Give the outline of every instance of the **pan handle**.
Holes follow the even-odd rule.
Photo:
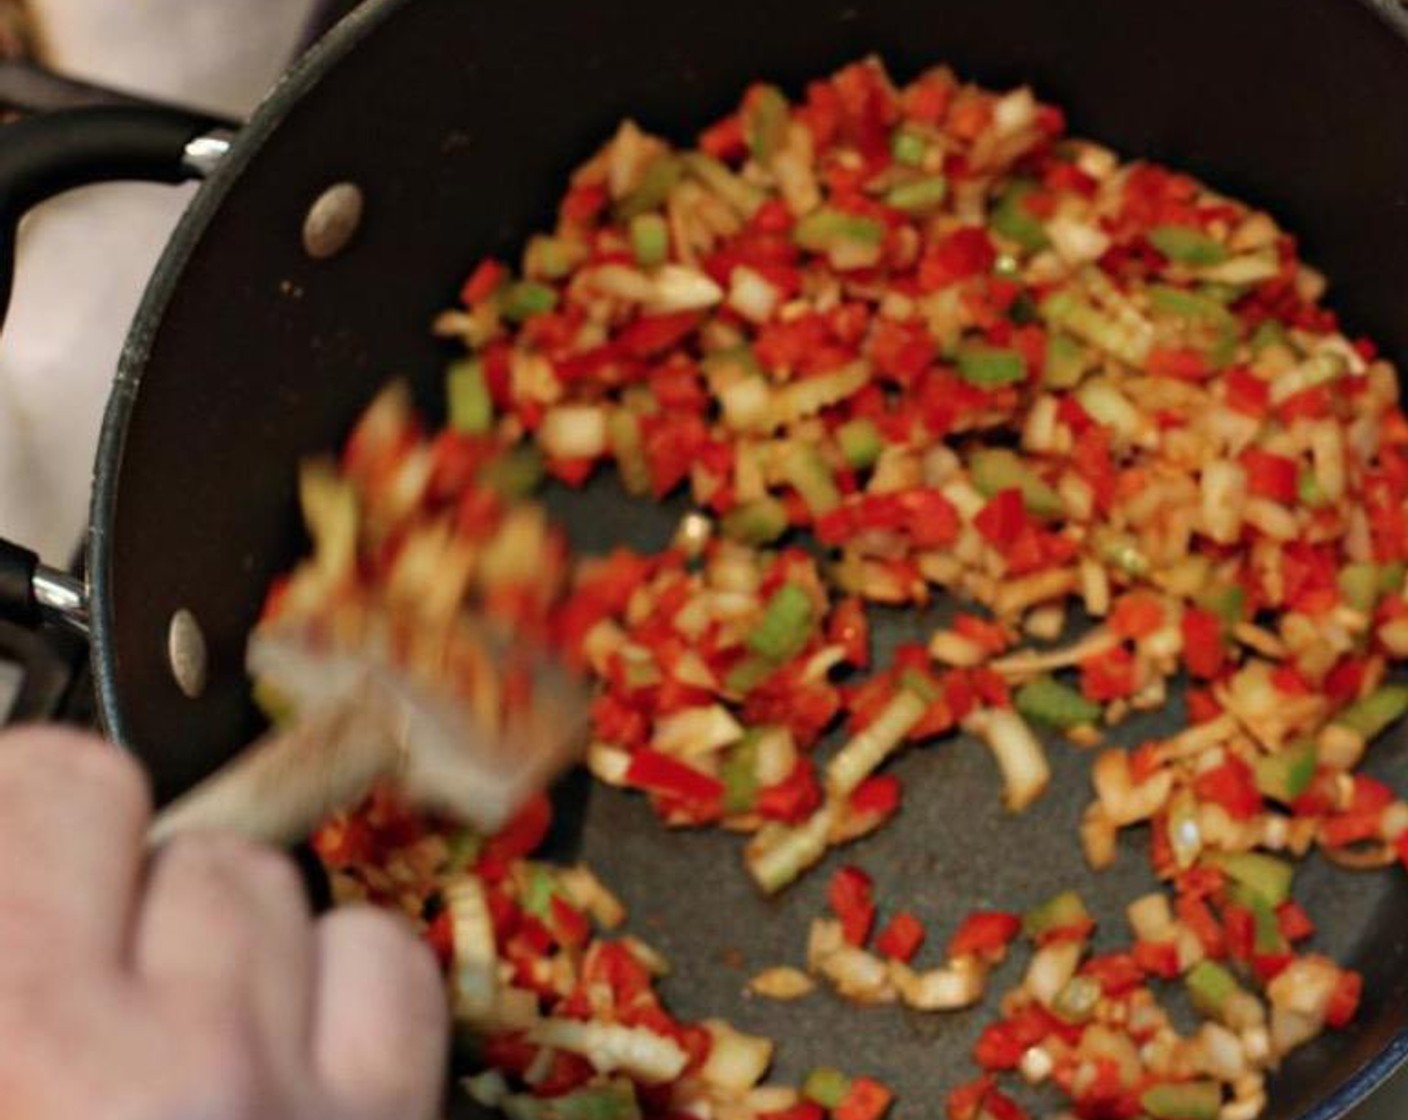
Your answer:
[[[46,621],[54,621],[77,633],[86,635],[88,630],[88,594],[84,582],[67,573],[43,564],[32,550],[0,538],[0,617],[30,628]]]
[[[0,129],[0,323],[8,306],[13,274],[15,238],[20,218],[37,203],[76,187],[109,181],[136,180],[176,184],[207,175],[229,147],[232,136],[229,122],[170,106],[126,104],[76,108],[24,118]]]

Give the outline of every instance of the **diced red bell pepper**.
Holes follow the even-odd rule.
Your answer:
[[[827,626],[827,643],[843,646],[845,662],[857,668],[867,668],[870,663],[870,637],[868,617],[863,603],[859,598],[849,597],[841,601],[833,608]]]
[[[1108,620],[1110,630],[1123,639],[1137,640],[1146,637],[1155,632],[1165,623],[1165,608],[1159,597],[1151,592],[1134,591],[1122,595],[1115,603]]]
[[[1292,899],[1280,905],[1276,910],[1277,921],[1281,933],[1287,942],[1293,943],[1313,936],[1316,930],[1315,924],[1300,905]]]
[[[852,865],[847,865],[838,869],[833,875],[828,886],[827,896],[829,905],[840,920],[845,940],[853,946],[862,947],[868,941],[876,916],[876,907],[873,897],[873,880],[862,870]]]
[[[756,808],[760,815],[767,819],[793,825],[802,823],[819,808],[823,800],[823,794],[816,776],[815,767],[809,758],[800,758],[786,779],[759,791],[756,802]]]
[[[1228,405],[1235,410],[1256,418],[1263,418],[1269,410],[1270,384],[1243,367],[1237,367],[1226,372],[1222,379]]]
[[[1181,970],[1179,953],[1177,945],[1170,941],[1151,942],[1147,941],[1136,941],[1131,954],[1135,962],[1145,973],[1165,979],[1174,979],[1179,975]]]
[[[1027,1114],[1012,1100],[997,1090],[994,1078],[989,1074],[950,1091],[946,1099],[946,1120],[1027,1120]]]
[[[590,923],[582,912],[557,895],[553,895],[550,900],[550,926],[559,944],[567,948],[580,948],[585,946],[591,938],[592,931]]]
[[[999,549],[1008,549],[1028,526],[1029,522],[1020,489],[1010,488],[997,492],[974,517],[974,526],[989,543]]]
[[[1189,347],[1156,347],[1150,350],[1147,359],[1147,368],[1150,375],[1192,381],[1202,381],[1212,376],[1215,371],[1206,354],[1199,350]]]
[[[480,854],[480,862],[493,861],[506,862],[529,855],[542,843],[551,825],[552,817],[552,805],[546,794],[541,794],[529,800],[507,824],[485,844]]]
[[[999,959],[1022,929],[1022,920],[1018,914],[996,911],[976,911],[967,915],[948,943],[947,952],[950,958],[974,955],[991,960]]]
[[[1238,757],[1230,755],[1219,765],[1199,773],[1194,780],[1194,791],[1199,799],[1216,803],[1223,807],[1234,820],[1245,820],[1255,816],[1262,810],[1263,801],[1250,766]]]
[[[704,774],[669,756],[649,748],[641,748],[634,752],[624,779],[629,785],[694,805],[711,806],[721,801],[724,793],[723,783],[710,775]]]
[[[871,333],[867,352],[877,374],[891,378],[901,386],[912,385],[929,367],[935,358],[937,347],[932,335],[922,321],[903,322],[877,317]]]
[[[974,1059],[981,1068],[991,1071],[1012,1070],[1018,1067],[1024,1054],[1032,1043],[1018,1036],[1011,1023],[1005,1020],[986,1026],[974,1046]]]
[[[1247,448],[1238,459],[1246,473],[1248,490],[1252,493],[1290,506],[1296,502],[1298,490],[1299,467],[1296,461],[1289,457],[1264,451],[1258,448]]]
[[[1117,646],[1105,652],[1088,656],[1080,662],[1080,686],[1082,694],[1088,699],[1103,703],[1131,695],[1137,686],[1136,665],[1133,657],[1125,647]]]
[[[646,358],[660,355],[673,348],[694,331],[701,321],[703,315],[697,311],[683,311],[665,314],[642,316],[634,320],[617,335],[617,345],[623,352],[636,357]]]
[[[641,417],[642,443],[653,494],[662,499],[686,478],[693,464],[709,441],[708,425],[699,415],[662,413]]]
[[[772,1111],[758,1114],[758,1120],[827,1120],[827,1115],[825,1109],[814,1102],[805,1100],[785,1109]]]
[[[587,225],[594,221],[605,208],[611,197],[605,184],[582,184],[571,187],[564,197],[559,209],[560,216],[569,224]]]
[[[841,1102],[832,1112],[832,1120],[880,1120],[889,1109],[894,1095],[886,1086],[871,1078],[860,1076],[852,1079],[848,1092]]]
[[[1343,969],[1326,1010],[1326,1023],[1333,1028],[1341,1029],[1347,1026],[1353,1019],[1358,1009],[1362,993],[1363,976],[1355,970]]]
[[[460,293],[461,301],[467,308],[491,298],[508,275],[506,267],[501,263],[491,258],[483,258],[465,282]]]
[[[1224,904],[1222,914],[1224,935],[1228,953],[1235,959],[1249,961],[1253,956],[1255,941],[1255,917],[1251,910],[1234,903]]]
[[[862,782],[851,794],[847,804],[853,813],[866,816],[888,817],[899,809],[902,797],[902,788],[898,779],[892,775],[875,775]]]
[[[1179,623],[1183,641],[1183,658],[1191,675],[1204,679],[1213,679],[1220,673],[1225,663],[1227,654],[1222,620],[1211,612],[1194,607],[1186,607]]]
[[[1200,897],[1180,894],[1175,901],[1175,911],[1179,919],[1198,939],[1208,957],[1215,960],[1224,958],[1227,954],[1227,947],[1222,928],[1206,902]]]
[[[875,943],[876,950],[885,956],[907,963],[917,954],[926,937],[925,928],[918,918],[908,911],[901,911],[893,916],[877,936]]]
[[[595,1069],[586,1058],[568,1051],[555,1050],[546,1077],[532,1086],[533,1095],[540,1098],[549,1098],[563,1095],[583,1086],[594,1076]]]
[[[1106,996],[1118,998],[1142,986],[1145,980],[1145,973],[1131,953],[1122,952],[1093,957],[1080,968],[1081,974],[1095,979]]]
[[[739,114],[731,114],[703,130],[698,138],[698,146],[705,153],[719,160],[730,161],[742,157],[747,151],[747,143]]]
[[[926,249],[919,263],[918,282],[921,291],[932,292],[967,278],[988,273],[996,262],[996,251],[985,230],[979,227],[963,227],[949,234]]]

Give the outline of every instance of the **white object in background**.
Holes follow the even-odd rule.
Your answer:
[[[192,188],[114,185],[86,188],[38,208],[24,224],[13,300],[0,344],[0,533],[36,549],[51,563],[66,565],[85,524],[100,419],[122,342],[147,280]],[[33,0],[49,65],[73,76],[234,116],[247,115],[283,69],[314,6],[313,0]]]

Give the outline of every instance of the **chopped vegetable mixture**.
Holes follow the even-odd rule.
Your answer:
[[[1028,807],[1051,781],[1044,737],[1094,750],[1093,794],[1078,837],[1093,868],[1111,863],[1121,829],[1147,828],[1163,891],[1130,901],[1127,948],[1092,955],[1090,914],[1070,890],[1026,913],[973,912],[946,946],[927,943],[924,921],[850,865],[835,874],[804,955],[753,978],[756,995],[801,1000],[821,982],[849,999],[937,1012],[976,1004],[1014,942],[1031,943],[1030,963],[975,1047],[976,1079],[948,1096],[949,1120],[1011,1120],[1022,1115],[1003,1079],[1056,1086],[1077,1117],[1252,1120],[1266,1105],[1265,1077],[1290,1050],[1354,1017],[1359,975],[1301,947],[1315,925],[1294,899],[1295,860],[1313,848],[1351,868],[1408,863],[1408,805],[1358,765],[1408,704],[1389,670],[1408,655],[1408,431],[1393,369],[1320,304],[1324,284],[1272,219],[1175,172],[1066,137],[1062,113],[1023,89],[995,95],[934,68],[901,88],[870,60],[809,84],[799,102],[762,83],[684,152],[628,123],[572,177],[554,230],[530,238],[519,267],[483,260],[435,329],[465,347],[446,375],[446,428],[425,432],[398,385],[372,403],[336,463],[309,466],[301,490],[314,553],[270,592],[265,619],[310,618],[351,640],[370,606],[391,612],[404,662],[492,713],[503,686],[460,634],[467,605],[555,645],[599,682],[587,765],[600,781],[641,791],[665,823],[747,831],[746,870],[763,892],[781,891],[831,850],[892,822],[903,796],[885,762],[908,746],[966,730],[991,748],[1010,810]],[[891,1091],[861,1073],[819,1067],[796,1089],[763,1084],[773,1045],[717,1021],[681,1022],[654,993],[667,962],[621,929],[623,908],[588,869],[534,862],[550,811],[538,800],[496,837],[412,816],[386,791],[320,830],[315,845],[343,892],[406,910],[441,956],[457,1016],[479,1035],[484,1071],[466,1082],[475,1098],[529,1120],[876,1120],[891,1106]],[[607,467],[642,501],[687,491],[695,507],[666,551],[575,558],[534,495],[547,477],[574,487]],[[873,665],[867,605],[918,606],[951,595],[962,611],[930,640]],[[1187,726],[1130,750],[1105,745],[1106,728],[1169,703],[1175,684],[1186,694]],[[1180,1034],[1160,1003],[1171,984],[1186,989],[1202,1025]],[[819,755],[818,742],[841,729],[840,749]]]

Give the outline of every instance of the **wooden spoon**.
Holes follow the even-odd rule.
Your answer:
[[[192,829],[226,829],[272,844],[287,845],[307,837],[328,814],[356,805],[382,778],[392,778],[416,806],[455,817],[485,833],[496,831],[527,800],[577,757],[584,742],[589,698],[585,686],[554,659],[539,651],[512,651],[529,672],[531,703],[499,727],[489,727],[464,701],[432,690],[377,656],[326,649],[304,633],[287,629],[254,633],[247,659],[252,676],[279,682],[300,714],[293,724],[265,736],[158,814],[148,836],[153,845]]]

